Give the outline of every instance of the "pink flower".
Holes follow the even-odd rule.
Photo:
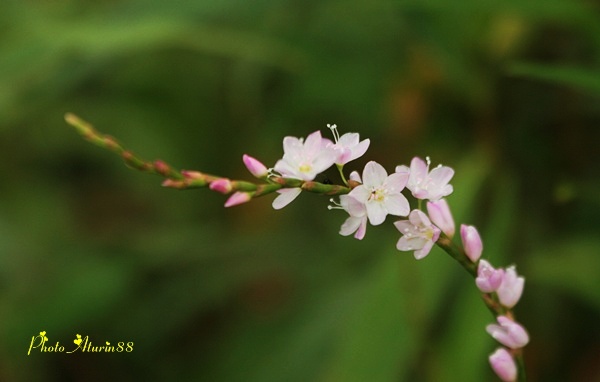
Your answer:
[[[499,325],[491,324],[486,327],[486,331],[495,339],[503,345],[513,349],[523,348],[529,341],[529,336],[522,326],[505,316],[498,316],[497,319]]]
[[[268,174],[268,170],[265,165],[256,159],[248,155],[244,154],[243,157],[243,161],[249,172],[255,177],[260,179],[265,178]]]
[[[420,158],[416,157],[411,160],[410,170],[407,166],[396,166],[396,172],[403,172],[410,171],[410,176],[406,186],[412,193],[415,198],[420,199],[428,199],[432,201],[438,200],[452,193],[454,188],[448,183],[454,174],[454,170],[449,167],[439,165],[429,172],[429,158],[427,158],[427,163]]]
[[[462,224],[460,232],[461,232],[461,237],[466,255],[467,255],[472,262],[476,262],[481,257],[483,246],[480,236],[477,230],[474,226],[469,226]]]
[[[514,360],[508,351],[504,348],[498,348],[489,358],[490,365],[494,371],[502,381],[507,382],[512,382],[516,380],[517,376],[517,369],[516,364]]]
[[[238,192],[233,193],[227,200],[224,206],[226,207],[230,207],[245,203],[251,200],[252,196],[250,193],[246,192],[242,192],[238,191]]]
[[[417,260],[421,259],[428,255],[434,244],[438,239],[440,234],[440,229],[433,225],[425,214],[419,210],[413,210],[409,216],[409,220],[398,221],[394,223],[396,227],[403,235],[399,240],[397,244],[397,249],[401,251],[415,251],[414,255]]]
[[[427,209],[429,217],[434,224],[438,227],[450,238],[454,237],[455,229],[455,224],[449,207],[446,199],[441,199],[434,202],[427,202]]]
[[[335,163],[338,165],[343,165],[364,155],[370,144],[370,140],[368,139],[361,141],[358,133],[346,133],[340,137],[335,124],[332,125],[328,124],[327,126],[332,132],[334,136],[335,142],[332,146],[336,153],[336,158]]]
[[[316,131],[309,135],[304,142],[303,138],[285,137],[283,141],[284,155],[275,165],[274,170],[278,172],[285,178],[293,178],[308,181],[312,180],[320,173],[332,166],[335,162],[337,155],[330,140],[322,138],[320,132]]]
[[[478,266],[478,273],[475,281],[477,286],[482,292],[487,293],[491,293],[496,291],[499,287],[503,280],[504,276],[504,269],[494,269],[488,261],[481,259]]]
[[[227,194],[232,191],[232,187],[231,182],[229,179],[224,178],[220,178],[210,183],[209,188],[214,191],[224,194]]]
[[[524,278],[517,275],[515,267],[513,266],[506,269],[501,285],[498,287],[497,292],[501,304],[508,308],[514,307],[521,297],[524,286]]]
[[[340,198],[340,204],[341,208],[348,212],[349,216],[341,227],[340,234],[344,236],[348,236],[355,232],[354,238],[362,240],[366,234],[367,218],[367,210],[365,204],[361,203],[351,196],[347,195],[342,195]]]
[[[388,176],[386,170],[379,164],[373,161],[368,162],[363,171],[363,184],[354,188],[349,194],[359,202],[365,204],[369,221],[373,225],[377,225],[382,224],[388,214],[399,216],[405,216],[409,213],[410,209],[407,199],[401,193],[405,186],[409,175],[405,173],[395,173]]]

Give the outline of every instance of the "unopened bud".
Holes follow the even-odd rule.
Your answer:
[[[185,182],[179,180],[169,179],[165,179],[162,183],[161,185],[164,187],[174,188],[177,189],[182,189],[187,187],[185,186],[187,186]]]
[[[446,200],[441,198],[440,200],[433,202],[427,202],[427,209],[429,217],[434,224],[438,227],[450,238],[454,237],[455,231],[455,225],[450,209]]]
[[[466,254],[472,262],[476,262],[480,257],[482,253],[483,245],[479,234],[477,230],[474,226],[468,226],[463,224],[461,227],[461,236],[464,248]]]
[[[525,329],[519,324],[505,316],[499,316],[497,319],[498,325],[494,324],[491,324],[486,327],[486,331],[495,339],[503,345],[513,349],[523,348],[529,341],[529,336]]]
[[[265,178],[268,174],[268,170],[265,165],[256,159],[244,153],[243,157],[243,161],[245,165],[251,174],[257,178]]]
[[[481,292],[487,293],[491,293],[496,291],[500,286],[503,280],[504,276],[504,269],[494,269],[488,261],[482,259],[479,261],[477,277],[475,281],[477,286]]]
[[[214,191],[224,194],[229,194],[232,190],[232,185],[230,180],[225,178],[220,178],[210,183],[209,188]]]
[[[182,170],[181,173],[186,179],[197,180],[204,179],[205,177],[205,175],[200,172],[196,171]]]
[[[170,170],[170,169],[169,165],[164,162],[160,160],[156,160],[154,163],[154,167],[156,171],[157,172],[162,175],[166,176],[169,174]]]
[[[229,197],[224,206],[226,207],[230,207],[245,203],[251,200],[252,197],[250,193],[246,192],[239,192],[239,191],[234,193]]]
[[[517,369],[516,364],[510,353],[504,348],[498,348],[489,358],[490,365],[494,371],[501,380],[505,382],[512,382],[516,380],[517,376]]]
[[[504,275],[502,282],[497,291],[498,296],[501,304],[508,308],[514,307],[519,300],[522,294],[524,286],[524,278],[517,275],[515,267],[511,266],[505,270]]]

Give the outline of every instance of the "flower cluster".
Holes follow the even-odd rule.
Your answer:
[[[340,234],[346,236],[352,235],[361,241],[365,236],[368,222],[374,226],[382,224],[389,215],[408,218],[393,223],[401,235],[396,246],[399,251],[412,251],[417,260],[422,259],[428,255],[435,244],[454,254],[455,245],[452,241],[455,231],[455,224],[448,204],[445,198],[453,192],[453,186],[449,184],[455,172],[451,167],[439,165],[430,170],[430,159],[413,158],[409,166],[399,164],[390,175],[382,165],[374,161],[367,162],[361,174],[352,171],[347,182],[342,171],[345,164],[364,155],[369,145],[369,139],[360,141],[358,133],[349,133],[339,136],[336,125],[327,125],[333,132],[335,142],[322,137],[319,131],[314,132],[305,139],[287,136],[283,141],[284,155],[270,171],[256,159],[245,155],[244,162],[249,171],[256,177],[273,181],[280,179],[297,180],[296,185],[278,189],[273,205],[274,209],[281,209],[294,200],[306,187],[306,182],[312,181],[320,173],[336,165],[347,188],[347,194],[340,195],[339,202],[331,199],[334,204],[330,209],[342,209],[350,215],[341,226]],[[502,381],[515,381],[518,371],[514,356],[530,341],[527,332],[514,318],[512,310],[523,292],[524,278],[517,275],[515,267],[494,269],[489,262],[481,258],[483,247],[481,238],[475,226],[461,224],[460,229],[462,248],[458,248],[458,260],[469,269],[475,269],[475,282],[486,303],[496,314],[497,324],[489,324],[485,330],[504,347],[499,348],[488,358],[492,367]],[[252,197],[251,193],[238,191],[232,194],[224,206],[232,206],[249,201]],[[228,194],[233,189],[228,179],[216,179],[210,183],[210,189]],[[419,208],[411,209],[406,196],[402,193],[406,188],[419,203],[426,201],[426,213]],[[445,237],[442,243],[441,234]]]
[[[426,257],[443,232],[449,244],[455,233],[455,224],[448,204],[445,198],[453,192],[453,187],[449,183],[455,173],[452,168],[440,165],[430,170],[430,160],[414,157],[409,166],[399,165],[391,175],[382,165],[373,161],[368,162],[362,172],[362,177],[356,172],[349,174],[353,185],[347,195],[341,195],[339,199],[330,209],[343,209],[349,216],[341,227],[340,234],[347,236],[352,234],[360,241],[366,234],[367,222],[374,226],[382,224],[388,215],[409,217],[393,223],[401,234],[396,246],[399,251],[413,251],[416,260]],[[517,275],[515,267],[494,269],[489,262],[481,258],[483,247],[481,238],[475,226],[462,224],[460,230],[462,253],[477,269],[475,281],[487,304],[497,313],[497,324],[489,324],[485,330],[504,347],[499,348],[488,358],[492,367],[502,381],[514,381],[517,377],[517,367],[513,356],[530,341],[527,332],[513,317],[512,309],[519,300],[523,290],[524,278]],[[273,168],[282,176],[312,181],[318,172],[323,171],[335,163],[341,171],[344,164],[363,155],[369,144],[368,140],[360,142],[357,134],[346,134],[340,138],[333,124],[335,143],[322,138],[319,132],[311,133],[303,144],[302,139],[288,137],[284,139],[284,156]],[[272,205],[278,209],[288,204],[301,192],[300,188],[278,190],[280,194]],[[401,192],[407,188],[417,201],[427,200],[427,213],[417,208],[412,210],[407,199]]]
[[[392,222],[400,234],[396,246],[399,251],[411,251],[416,259],[422,259],[429,254],[435,244],[459,262],[473,277],[486,305],[495,316],[496,322],[488,325],[485,330],[502,345],[489,358],[489,362],[499,378],[505,381],[525,380],[521,349],[530,341],[527,332],[515,319],[513,311],[523,292],[524,278],[518,275],[515,267],[495,268],[486,260],[481,258],[484,246],[475,226],[460,224],[460,245],[452,240],[457,229],[446,198],[454,191],[449,183],[455,174],[452,168],[440,165],[430,170],[430,160],[416,157],[411,160],[410,166],[398,165],[391,174],[380,163],[369,161],[361,172],[352,172],[346,181],[343,170],[345,164],[364,155],[370,144],[369,139],[361,140],[358,133],[347,133],[340,136],[335,125],[327,125],[333,134],[334,140],[323,138],[320,131],[315,131],[305,138],[285,137],[283,141],[283,157],[276,162],[273,168],[268,168],[258,160],[248,155],[243,155],[243,162],[248,170],[260,183],[233,180],[196,171],[177,171],[163,161],[145,162],[124,148],[114,138],[97,133],[91,125],[69,113],[66,118],[84,138],[121,156],[130,167],[164,177],[163,186],[179,189],[204,187],[229,196],[224,207],[235,206],[267,194],[278,193],[272,204],[276,210],[285,207],[305,191],[339,197],[339,202],[332,198],[329,208],[342,210],[349,214],[338,232],[345,236],[353,235],[360,240],[365,237],[368,224],[378,226],[385,222],[388,215],[405,218]],[[344,185],[325,184],[314,181],[317,175],[335,165]],[[403,192],[412,195],[417,205],[412,207]],[[422,202],[426,202],[426,208],[422,209]]]

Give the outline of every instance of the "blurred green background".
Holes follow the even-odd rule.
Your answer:
[[[0,381],[119,381],[146,380],[221,381],[495,381],[486,357],[498,346],[483,330],[492,320],[467,273],[437,248],[422,262],[394,248],[399,235],[391,223],[369,228],[363,242],[337,235],[346,213],[327,210],[328,198],[306,194],[280,212],[271,209],[271,195],[233,209],[223,209],[224,196],[204,190],[177,191],[160,187],[160,178],[128,170],[119,158],[81,140],[63,121],[64,112],[74,112],[120,140],[143,158],[166,160],[175,166],[250,180],[240,158],[246,152],[272,166],[282,154],[281,140],[285,135],[304,136],[331,123],[372,140],[366,156],[346,167],[359,170],[369,159],[381,162],[389,171],[419,154],[455,168],[454,193],[449,199],[457,223],[476,224],[484,239],[484,256],[497,266],[514,263],[527,280],[525,293],[515,312],[533,338],[524,352],[531,381],[600,381],[600,154],[600,6],[598,1],[548,0],[409,0],[405,1],[359,0],[180,0],[29,1],[3,0],[0,5],[0,238]],[[44,329],[50,340],[70,347],[77,332],[95,342],[135,341],[133,353],[103,354],[26,354],[31,338]]]

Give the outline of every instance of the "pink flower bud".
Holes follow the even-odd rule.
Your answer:
[[[170,179],[166,179],[162,182],[161,186],[166,187],[178,189],[182,189],[186,187],[186,186],[185,182],[177,180]]]
[[[468,226],[463,224],[461,227],[461,236],[464,248],[466,254],[472,262],[476,262],[480,258],[482,251],[483,247],[481,239],[479,234],[477,230],[474,226]]]
[[[165,162],[160,160],[156,160],[154,163],[154,167],[157,172],[163,175],[167,175],[169,173],[170,169],[170,168]]]
[[[432,222],[444,232],[448,237],[453,238],[455,231],[455,224],[451,212],[447,203],[445,199],[441,199],[434,202],[427,202],[427,210],[430,218]]]
[[[204,174],[201,173],[197,171],[183,170],[182,169],[181,173],[186,179],[197,180],[203,179],[205,178]]]
[[[224,178],[220,178],[210,183],[209,188],[214,191],[224,194],[229,194],[232,190],[231,180]]]
[[[478,266],[478,274],[475,281],[477,286],[481,292],[487,293],[491,293],[496,291],[502,283],[504,276],[504,269],[494,269],[488,261],[481,259]]]
[[[245,203],[251,200],[252,197],[250,193],[246,192],[241,192],[239,191],[234,193],[229,197],[225,203],[224,207],[230,207]]]
[[[512,382],[516,380],[517,376],[517,369],[516,364],[514,360],[508,351],[504,348],[498,348],[489,358],[490,365],[494,371],[501,380],[505,382]]]
[[[495,339],[503,345],[513,349],[523,348],[529,341],[529,336],[525,329],[519,324],[505,316],[499,316],[497,319],[499,325],[491,324],[486,327],[486,331]]]
[[[498,296],[500,301],[505,307],[510,308],[514,307],[521,297],[524,286],[524,278],[517,275],[515,267],[512,266],[506,269],[502,282],[497,291]]]
[[[243,157],[243,161],[245,165],[251,174],[257,178],[265,178],[268,174],[268,170],[265,165],[256,159],[248,155],[244,154]]]

